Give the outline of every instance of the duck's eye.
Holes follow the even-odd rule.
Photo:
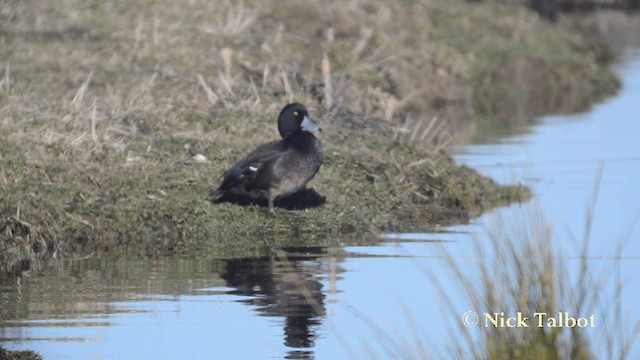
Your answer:
[[[294,111],[293,114],[294,116],[298,116],[299,114],[299,112],[298,111]]]

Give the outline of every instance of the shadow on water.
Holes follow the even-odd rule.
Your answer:
[[[252,296],[247,299],[239,300],[245,304],[255,308],[261,316],[276,317],[284,317],[284,343],[287,348],[293,348],[298,349],[289,351],[286,358],[295,359],[304,359],[313,358],[313,351],[305,349],[313,348],[318,335],[316,330],[325,314],[324,301],[325,297],[322,283],[317,278],[317,274],[323,271],[323,263],[318,260],[326,254],[326,248],[322,247],[284,248],[283,253],[276,257],[235,259],[226,261],[221,277],[227,282],[227,286],[234,288],[228,294]]]

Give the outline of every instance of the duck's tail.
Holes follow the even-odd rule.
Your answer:
[[[210,198],[212,202],[216,203],[221,202],[226,193],[226,191],[222,190],[219,188],[215,190],[212,190],[210,193]]]

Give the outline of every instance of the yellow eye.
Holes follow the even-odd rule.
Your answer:
[[[299,115],[298,111],[294,111],[293,114],[294,116],[298,116]]]

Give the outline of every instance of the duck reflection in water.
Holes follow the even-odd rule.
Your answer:
[[[317,335],[315,329],[321,323],[321,319],[325,314],[323,286],[317,278],[318,274],[325,272],[322,268],[321,256],[326,253],[326,248],[320,247],[306,247],[302,248],[286,248],[282,256],[227,260],[222,275],[228,286],[236,289],[228,292],[232,294],[253,296],[252,298],[242,301],[257,308],[262,316],[285,317],[284,330],[284,342],[287,347],[296,348],[312,348]],[[289,357],[296,358],[306,358],[313,357],[312,353],[305,351],[289,352]]]

